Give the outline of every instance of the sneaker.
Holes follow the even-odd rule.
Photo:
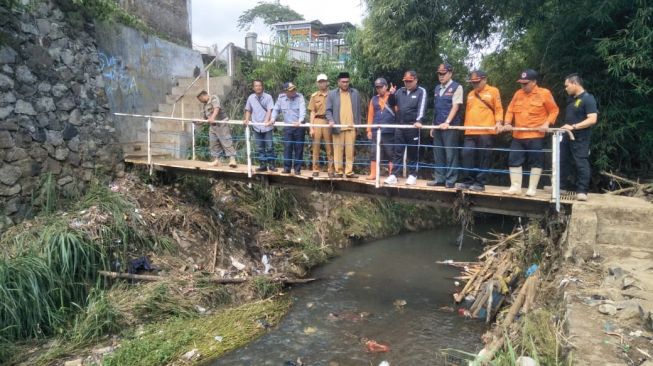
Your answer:
[[[439,182],[434,180],[426,183],[428,187],[429,186],[433,187],[440,186],[445,186],[445,183],[443,182]]]
[[[319,177],[319,172],[313,172],[312,175],[312,177]]]
[[[397,179],[395,175],[393,174],[392,174],[386,178],[384,182],[385,184],[392,185],[397,184]]]
[[[284,168],[283,170],[283,174],[289,174],[291,173],[291,169],[287,168]]]
[[[471,185],[469,183],[459,182],[460,183],[455,183],[454,187],[457,189],[465,190],[470,188]]]
[[[577,193],[576,198],[579,201],[587,201],[588,199],[588,195],[585,193]]]
[[[476,184],[474,184],[470,186],[469,189],[473,191],[481,192],[485,191],[485,189],[484,185]]]
[[[415,185],[417,182],[417,177],[412,175],[409,175],[409,176],[406,180],[405,184],[408,185]]]
[[[276,172],[277,170],[277,168],[273,166],[270,166],[269,165],[268,170],[272,172]]]
[[[269,169],[265,166],[260,166],[259,168],[255,169],[255,172],[265,172]]]
[[[294,175],[298,175],[297,176],[301,175],[301,170],[294,170]]]

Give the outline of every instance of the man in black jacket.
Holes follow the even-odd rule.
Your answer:
[[[418,152],[420,133],[420,129],[424,120],[427,98],[427,91],[422,87],[418,86],[418,79],[415,71],[410,70],[405,73],[403,79],[405,86],[395,92],[397,124],[411,125],[415,128],[395,128],[394,145],[393,170],[390,175],[385,181],[385,184],[392,185],[397,183],[397,174],[403,167],[403,161],[404,149],[406,149],[407,159],[407,164],[409,175],[405,183],[407,185],[415,185],[417,180]]]

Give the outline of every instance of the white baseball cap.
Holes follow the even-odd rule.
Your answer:
[[[318,82],[323,80],[327,81],[328,79],[327,75],[323,73],[318,75],[316,81],[318,81]]]

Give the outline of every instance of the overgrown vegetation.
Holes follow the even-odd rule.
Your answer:
[[[115,353],[105,360],[106,366],[138,365],[149,366],[169,364],[191,349],[196,348],[202,359],[211,359],[243,345],[265,332],[265,327],[261,323],[273,325],[277,323],[287,311],[290,305],[289,299],[283,298],[275,298],[249,303],[238,307],[223,309],[215,314],[190,318],[180,318],[164,323],[157,323],[146,326],[141,333],[132,335],[130,340],[126,341]]]

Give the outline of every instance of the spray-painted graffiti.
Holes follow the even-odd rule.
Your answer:
[[[102,75],[105,82],[105,91],[111,103],[121,100],[126,110],[135,108],[138,99],[140,95],[139,88],[136,80],[136,76],[132,73],[129,67],[123,63],[122,58],[118,56],[109,56],[101,52],[98,53],[99,63],[99,70]]]

